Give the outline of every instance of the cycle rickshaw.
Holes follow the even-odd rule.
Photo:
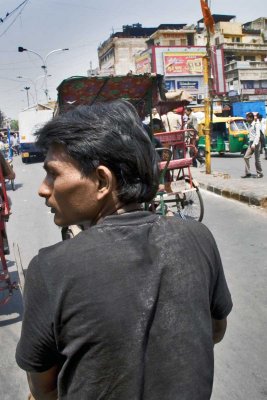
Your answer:
[[[7,234],[6,229],[6,222],[8,221],[10,213],[10,208],[7,194],[6,189],[6,184],[3,169],[0,163],[0,218],[0,294],[1,292],[0,301],[0,305],[6,304],[12,296],[14,289],[18,289],[18,286],[16,282],[12,282],[8,269],[7,261],[5,256],[9,253],[9,247]]]

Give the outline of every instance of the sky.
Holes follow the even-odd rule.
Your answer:
[[[42,61],[50,51],[65,48],[70,50],[52,53],[47,58],[48,82],[49,96],[55,101],[57,97],[57,88],[60,83],[71,76],[86,76],[90,66],[95,69],[98,65],[97,49],[113,32],[122,31],[122,26],[140,23],[144,27],[156,27],[161,24],[174,23],[196,24],[202,17],[200,5],[200,0],[155,0],[151,1],[141,0],[96,0],[0,0],[0,109],[8,118],[17,119],[19,111],[26,108],[28,103],[26,87],[31,87],[28,91],[30,105],[34,104],[35,96],[35,87],[39,103],[45,102]],[[210,0],[209,5],[213,14],[220,14],[235,15],[238,22],[244,23],[260,17],[267,17],[266,4],[264,0],[256,0],[249,2],[242,0]],[[37,52],[42,58],[29,52],[18,52],[18,46]]]

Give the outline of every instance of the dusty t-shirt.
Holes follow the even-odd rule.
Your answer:
[[[25,307],[21,338],[17,348],[16,358],[19,366],[27,371],[43,372],[56,364],[62,365],[58,380],[59,399],[78,400],[206,400],[210,398],[213,379],[213,350],[211,318],[224,319],[233,307],[225,279],[218,251],[212,235],[203,224],[156,216],[147,212],[141,211],[107,217],[99,224],[72,239],[41,250],[31,263],[28,270],[24,295]]]

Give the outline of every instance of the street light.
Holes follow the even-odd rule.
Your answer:
[[[29,92],[30,87],[27,86],[23,88],[26,90],[27,98],[27,103],[29,109],[29,95],[28,90]]]
[[[38,93],[36,85],[36,83],[39,79],[44,78],[45,78],[45,75],[40,75],[42,76],[39,76],[35,79],[34,80],[29,77],[22,76],[18,76],[15,78],[22,79],[30,81],[33,84],[35,93],[35,101],[37,105],[38,103]],[[48,74],[47,77],[51,77],[53,75]]]
[[[41,67],[44,71],[45,75],[45,89],[46,99],[48,103],[49,98],[48,94],[47,79],[48,76],[47,71],[47,59],[51,54],[62,51],[66,51],[70,50],[68,48],[58,49],[53,50],[48,53],[44,58],[38,53],[32,50],[24,48],[21,46],[18,47],[18,52],[23,52],[25,51],[30,52],[36,55],[42,60],[42,64]]]

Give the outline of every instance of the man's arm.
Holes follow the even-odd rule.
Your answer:
[[[225,334],[227,326],[227,320],[226,318],[221,320],[212,319],[212,323],[213,339],[214,344],[216,344],[220,342],[223,338]]]
[[[39,373],[31,372],[27,372],[27,376],[30,389],[33,399],[31,400],[57,400],[57,379],[59,371],[58,366],[55,366],[44,372]]]

